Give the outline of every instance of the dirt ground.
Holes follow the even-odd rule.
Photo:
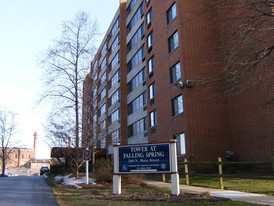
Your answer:
[[[138,185],[128,185],[122,189],[122,194],[118,195],[116,195],[112,194],[112,185],[88,185],[88,186],[83,184],[81,189],[88,189],[89,191],[89,197],[95,199],[109,200],[116,201],[143,201],[166,202],[212,202],[225,201],[228,199],[213,197],[208,194],[210,193],[196,194],[192,194],[182,193],[178,196],[171,195],[171,194],[166,192],[162,192],[152,188],[146,192],[136,192],[138,191],[140,187],[149,187],[147,186],[142,184]],[[137,190],[133,193],[132,190]]]

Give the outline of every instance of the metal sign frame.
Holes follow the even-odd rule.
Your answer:
[[[118,174],[122,174],[149,173],[171,173],[170,156],[170,143],[162,143],[158,144],[135,145],[123,146],[118,146],[119,154],[119,170]]]
[[[89,149],[85,149],[84,151],[83,149],[83,159],[84,161],[88,161],[91,160],[91,151]]]

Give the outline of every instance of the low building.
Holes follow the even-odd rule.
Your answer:
[[[34,143],[33,148],[23,148],[21,147],[7,148],[7,153],[10,153],[9,154],[5,168],[7,172],[11,172],[20,175],[38,175],[41,167],[46,166],[50,168],[51,163],[51,159],[36,159],[36,148],[37,134],[35,131],[34,136]]]

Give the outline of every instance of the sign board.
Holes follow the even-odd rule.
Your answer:
[[[85,161],[89,161],[91,158],[91,153],[89,149],[85,149],[84,151],[83,149],[83,160]]]
[[[151,144],[141,145],[123,146],[119,146],[119,173],[167,173],[171,172],[170,159],[170,144],[166,143],[161,144]]]

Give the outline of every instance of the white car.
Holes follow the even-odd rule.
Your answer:
[[[15,177],[16,175],[10,172],[7,172],[6,175],[8,175],[10,177]]]
[[[7,173],[4,174],[7,175],[9,177],[14,177],[19,175],[11,172],[7,172]]]

